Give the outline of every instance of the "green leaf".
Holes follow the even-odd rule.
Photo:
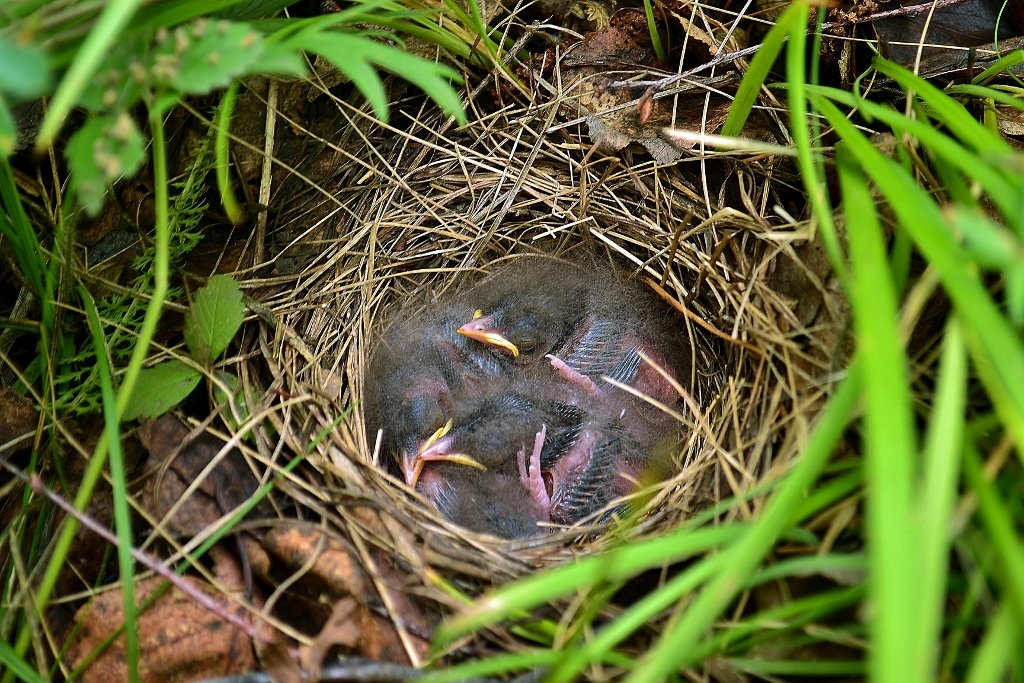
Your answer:
[[[450,68],[407,53],[400,49],[357,34],[338,31],[320,31],[306,30],[288,39],[283,43],[317,54],[330,62],[349,78],[370,104],[378,118],[386,120],[388,113],[387,97],[375,68],[382,68],[411,82],[421,89],[446,111],[460,120],[464,120],[465,116],[459,96],[449,82],[460,79],[458,73]]]
[[[180,361],[172,360],[141,370],[132,397],[125,410],[123,419],[130,420],[145,417],[155,418],[170,410],[188,396],[198,384],[202,376],[200,372]]]
[[[199,20],[189,25],[179,27],[168,33],[156,46],[153,74],[157,81],[165,83],[181,93],[194,94],[205,94],[217,88],[225,87],[236,77],[249,73],[260,59],[264,45],[264,38],[247,24],[222,21]]]
[[[378,118],[386,121],[389,114],[386,94],[380,79],[368,59],[366,45],[369,40],[360,36],[342,32],[334,33],[317,33],[307,35],[303,43],[304,48],[319,55],[330,62],[342,73],[351,80],[353,84],[367,100]]]
[[[141,100],[152,78],[153,58],[151,54],[152,33],[126,35],[109,54],[89,85],[82,91],[78,105],[97,113],[108,113],[113,109],[128,110]]]
[[[17,133],[15,124],[11,112],[4,101],[0,97],[0,158],[4,158],[8,156],[13,152],[16,141]]]
[[[0,93],[24,100],[36,98],[46,93],[51,86],[47,54],[35,45],[21,45],[11,41],[8,36],[0,34],[0,62],[3,66],[0,70]]]
[[[65,152],[71,171],[71,181],[80,201],[91,216],[97,214],[102,207],[107,185],[122,177],[135,175],[146,157],[146,141],[128,112],[122,111],[109,115],[90,118],[69,140]]]
[[[244,308],[241,292],[236,282],[226,275],[218,275],[210,278],[206,286],[197,291],[185,323],[184,334],[186,343],[193,357],[201,363],[208,365],[224,351],[241,325],[244,317]]]
[[[462,105],[458,95],[448,81],[460,81],[459,74],[449,67],[409,54],[403,50],[367,39],[366,56],[374,63],[396,75],[409,81],[421,89],[449,114],[462,113]]]

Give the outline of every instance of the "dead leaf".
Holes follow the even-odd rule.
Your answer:
[[[251,639],[220,616],[195,603],[190,597],[173,588],[162,594],[150,608],[140,615],[137,622],[140,652],[139,673],[143,683],[187,681],[247,672],[255,666],[255,659]],[[68,661],[76,667],[123,625],[123,599],[120,590],[111,590],[100,594],[77,613],[76,620],[80,625],[68,653]],[[81,679],[87,683],[128,680],[124,637],[119,635],[87,668]],[[166,583],[162,577],[151,577],[137,582],[135,586],[137,604],[141,604]],[[211,585],[192,579],[185,579],[220,602],[223,595]],[[248,618],[241,606],[224,606],[243,618]]]
[[[957,4],[935,7],[933,11],[915,12],[872,21],[872,25],[878,37],[889,45],[889,58],[904,66],[912,66],[919,53],[918,42],[931,46],[919,50],[922,56],[931,60],[933,69],[939,64],[934,60],[954,59],[962,55],[963,51],[941,46],[972,47],[990,42],[995,35],[998,40],[1014,37],[1014,27],[1006,17],[1000,18],[1003,0],[966,0]],[[916,0],[912,2],[895,3],[885,6],[886,11],[923,4]]]
[[[325,585],[330,594],[337,597],[354,596],[364,599],[375,592],[371,583],[362,568],[353,550],[338,539],[325,535],[315,527],[297,524],[290,527],[278,527],[269,530],[262,539],[262,546],[278,560],[283,562],[286,568],[295,571],[308,564],[310,558],[315,555],[316,559],[310,568],[309,574],[320,579]]]
[[[226,513],[246,501],[256,490],[259,483],[237,448],[220,455],[224,445],[219,439],[204,433],[193,435],[191,429],[170,414],[156,420],[144,422],[139,430],[139,438],[150,453],[152,462],[158,467],[158,473],[147,482],[143,504],[158,518],[166,518],[198,479],[198,485],[165,523],[174,531],[185,536],[192,536],[201,532]],[[219,453],[217,464],[209,467]]]
[[[320,671],[328,654],[336,646],[340,646],[348,650],[354,649],[360,641],[360,632],[356,623],[355,615],[359,607],[354,599],[346,598],[337,602],[328,621],[314,639],[310,646],[304,650],[303,657],[304,666],[314,680],[318,680],[320,676]]]
[[[16,444],[12,443],[20,438],[35,431],[38,420],[38,414],[30,400],[14,392],[11,388],[5,388],[0,393],[0,453],[9,456],[21,450],[30,448],[33,444],[31,439],[23,440]]]

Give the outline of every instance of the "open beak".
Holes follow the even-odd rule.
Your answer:
[[[469,466],[486,472],[486,467],[467,454],[450,451],[453,445],[453,439],[448,434],[452,427],[452,421],[448,420],[446,424],[433,433],[419,448],[415,454],[403,456],[402,468],[408,485],[414,489],[426,462],[449,462]]]
[[[474,315],[474,319],[460,327],[457,331],[459,334],[494,347],[505,349],[515,358],[519,357],[520,352],[516,345],[494,330],[494,324],[493,316],[482,316],[478,310]]]

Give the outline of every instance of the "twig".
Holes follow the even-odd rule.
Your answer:
[[[243,619],[225,605],[197,587],[163,563],[133,547],[131,553],[134,559],[141,564],[167,580],[176,588],[202,606],[235,626],[255,641],[269,643],[271,639],[257,630],[254,625]],[[37,473],[27,475],[4,459],[0,463],[2,467],[32,488],[33,492],[48,499],[68,515],[74,518],[84,527],[112,545],[117,545],[117,538],[111,532],[88,515],[78,511],[63,498],[48,488]],[[297,659],[297,652],[291,652]]]

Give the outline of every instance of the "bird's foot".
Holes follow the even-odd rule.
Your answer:
[[[528,462],[525,449],[520,449],[517,455],[517,461],[521,481],[528,491],[542,521],[550,520],[551,499],[543,478],[540,463],[540,457],[546,437],[546,425],[542,425],[541,430],[537,432],[533,449]]]
[[[582,374],[570,366],[564,361],[552,354],[546,354],[549,361],[552,366],[565,380],[581,389],[588,395],[596,397],[604,396],[602,390],[588,377]]]

